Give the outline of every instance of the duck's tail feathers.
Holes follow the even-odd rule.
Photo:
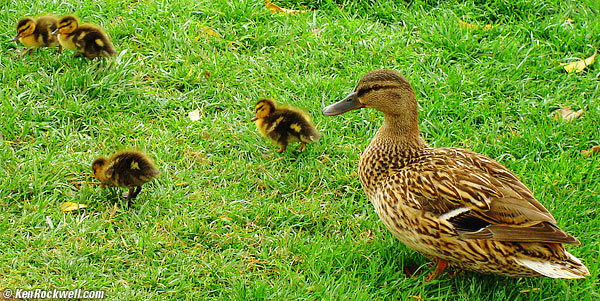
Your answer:
[[[567,258],[566,260],[555,261],[551,261],[539,259],[525,258],[519,258],[515,260],[519,263],[539,273],[544,276],[552,278],[567,278],[571,279],[576,278],[583,278],[590,275],[590,272],[580,260],[566,251],[564,251]]]

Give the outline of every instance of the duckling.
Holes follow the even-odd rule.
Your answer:
[[[68,15],[61,18],[58,22],[58,27],[51,33],[58,36],[58,40],[61,45],[66,48],[76,52],[75,57],[83,55],[90,59],[93,59],[99,57],[110,57],[116,54],[113,44],[108,36],[101,27],[90,24],[85,24],[79,25],[79,20],[74,15]]]
[[[364,191],[384,225],[406,246],[437,262],[437,268],[427,279],[437,278],[449,266],[462,269],[514,277],[583,278],[591,273],[580,260],[565,250],[564,244],[579,245],[579,241],[559,227],[555,218],[534,196],[532,192],[509,170],[498,162],[484,155],[460,148],[429,146],[419,133],[418,108],[414,90],[404,76],[393,70],[376,70],[365,75],[360,79],[353,92],[344,99],[323,109],[323,114],[329,116],[338,115],[355,109],[370,108],[383,113],[383,123],[361,156],[358,168],[359,178]]]
[[[302,111],[296,108],[284,106],[277,107],[273,99],[259,99],[255,106],[255,116],[251,121],[255,122],[257,127],[262,135],[272,140],[280,146],[278,153],[282,153],[290,142],[301,142],[301,147],[297,150],[303,151],[308,143],[317,141],[322,136],[312,123],[309,116]]]
[[[95,177],[101,182],[107,185],[118,187],[128,187],[130,192],[122,194],[131,206],[132,200],[138,195],[141,190],[143,184],[155,178],[161,173],[154,165],[150,158],[141,152],[132,150],[124,150],[116,153],[109,158],[100,157],[93,161],[92,166],[92,170]]]
[[[30,53],[32,48],[37,47],[50,47],[59,46],[59,52],[60,54],[62,49],[57,39],[52,33],[53,31],[57,29],[58,19],[50,15],[35,18],[27,17],[20,20],[17,24],[17,35],[10,41],[19,41],[28,48],[27,52]]]

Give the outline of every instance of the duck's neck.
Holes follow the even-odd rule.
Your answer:
[[[418,123],[418,116],[412,117],[408,117],[396,115],[384,114],[384,121],[373,140],[381,140],[385,141],[387,145],[406,150],[421,149],[427,145],[420,135]]]
[[[418,117],[414,118],[407,118],[403,116],[393,115],[386,115],[383,124],[367,148],[362,155],[359,165],[359,174],[362,186],[368,194],[374,189],[375,185],[389,176],[391,170],[399,169],[409,164],[413,158],[417,157],[425,149],[429,147],[420,135],[418,125]]]

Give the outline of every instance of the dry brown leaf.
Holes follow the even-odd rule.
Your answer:
[[[62,204],[61,205],[61,210],[64,212],[68,212],[77,210],[85,208],[87,208],[87,206],[86,204],[82,204],[70,202],[66,202]]]
[[[461,25],[461,27],[469,29],[490,29],[494,27],[493,25],[489,24],[483,25],[485,26],[474,24],[468,23],[463,21],[462,19],[458,18],[458,20]]]
[[[321,33],[321,29],[317,28],[317,29],[312,30],[312,34],[316,35],[320,35]]]
[[[188,115],[188,118],[192,121],[196,121],[200,119],[200,114],[199,110],[193,110],[195,111],[191,111]]]
[[[572,121],[580,117],[587,108],[587,106],[577,111],[573,111],[568,107],[559,109],[555,111],[554,112],[554,119],[557,121],[561,120],[564,121]]]
[[[597,50],[595,50],[594,54],[591,56],[585,59],[570,63],[561,63],[560,65],[564,68],[566,72],[571,73],[578,73],[582,71],[588,66],[594,63],[595,58],[597,54]]]
[[[291,9],[283,8],[273,3],[269,0],[265,0],[265,5],[271,12],[272,13],[294,14],[301,13],[303,14],[307,12],[304,10],[295,10]]]
[[[583,156],[588,157],[589,157],[593,154],[600,153],[600,145],[596,145],[598,146],[594,146],[589,150],[582,150],[581,153]]]
[[[215,37],[220,38],[221,36],[221,35],[210,28],[202,26],[201,27],[198,23],[198,26],[201,32],[200,33],[196,38],[196,41],[198,41],[202,38],[211,37]]]

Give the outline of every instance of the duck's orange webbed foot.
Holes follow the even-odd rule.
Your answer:
[[[440,259],[438,259],[437,262],[437,266],[435,271],[431,273],[426,277],[425,281],[428,282],[437,278],[445,271],[448,266],[448,262],[444,260]]]

